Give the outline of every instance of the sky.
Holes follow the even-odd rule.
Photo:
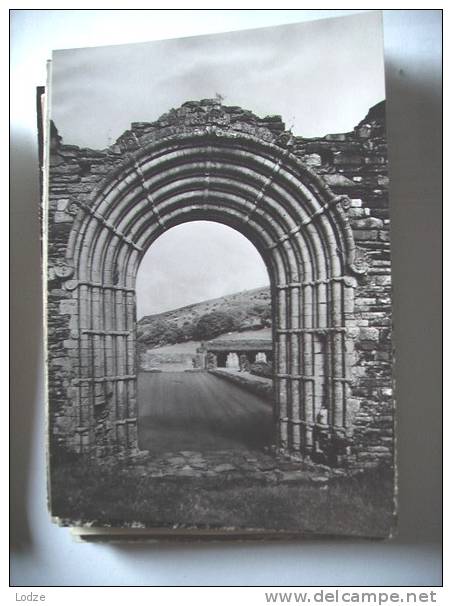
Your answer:
[[[369,108],[385,98],[383,47],[380,13],[370,12],[316,21],[228,33],[105,47],[54,51],[52,59],[51,115],[65,143],[100,149],[110,146],[134,121],[153,121],[169,110],[187,101],[222,96],[224,105],[238,105],[259,115],[279,114],[295,135],[310,137],[349,131],[366,116]],[[249,242],[234,230],[221,225],[197,222],[171,229],[153,244],[143,259],[138,276],[138,317],[233,292],[263,285],[268,279],[261,258]]]
[[[365,116],[369,107],[384,99],[383,43],[379,12],[371,12],[330,19],[243,31],[134,44],[54,51],[52,59],[52,117],[65,142],[100,149],[115,141],[134,121],[153,121],[171,108],[180,106],[184,101],[215,97],[217,93],[223,95],[225,105],[239,105],[260,115],[280,114],[295,134],[308,137],[349,131]]]
[[[221,224],[209,221],[194,221],[177,226],[163,233],[148,250],[137,275],[137,317],[168,310],[209,299],[269,284],[269,277],[264,263],[256,248],[242,234],[231,228]]]

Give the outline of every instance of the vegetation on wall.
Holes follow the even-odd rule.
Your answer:
[[[258,362],[251,364],[250,369],[251,374],[262,377],[269,378],[273,378],[273,369],[271,364],[266,362]]]

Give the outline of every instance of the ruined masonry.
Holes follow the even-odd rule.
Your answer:
[[[135,323],[135,279],[140,260],[153,241],[171,227],[190,220],[216,220],[240,231],[257,247],[268,268],[272,291],[275,404],[275,443],[281,451],[296,456],[320,457],[331,464],[365,467],[380,461],[393,462],[393,425],[391,319],[391,281],[387,160],[384,103],[377,104],[352,132],[306,140],[287,131],[279,115],[260,118],[243,108],[223,106],[218,100],[189,101],[152,123],[136,123],[106,150],[83,149],[63,144],[54,126],[51,131],[50,188],[48,211],[48,378],[51,450],[87,453],[98,458],[137,452]]]

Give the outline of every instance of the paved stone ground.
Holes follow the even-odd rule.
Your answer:
[[[346,474],[341,471],[307,461],[288,459],[274,453],[271,446],[273,431],[272,408],[270,403],[223,378],[219,378],[210,373],[164,372],[160,373],[139,373],[139,404],[140,416],[139,429],[141,452],[128,462],[132,474],[147,478],[206,479],[242,483],[306,483],[327,484],[330,479]]]
[[[307,461],[295,461],[282,458],[269,453],[256,451],[234,451],[228,450],[203,452],[195,451],[183,451],[162,453],[156,456],[143,452],[130,460],[129,465],[133,466],[134,473],[151,478],[219,478],[252,481],[260,481],[266,483],[306,483],[325,484],[334,478],[347,475],[343,470],[334,469]]]

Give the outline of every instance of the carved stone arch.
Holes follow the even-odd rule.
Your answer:
[[[273,328],[275,371],[275,442],[286,451],[310,456],[316,448],[316,435],[322,432],[324,443],[335,444],[348,435],[347,406],[350,390],[353,342],[348,333],[348,322],[353,316],[354,260],[355,250],[352,232],[342,206],[347,204],[347,197],[334,195],[321,178],[301,162],[288,148],[251,134],[220,128],[188,127],[148,142],[136,140],[136,147],[115,170],[110,172],[89,198],[79,203],[80,209],[70,234],[66,251],[66,264],[74,270],[71,285],[78,325],[78,372],[73,384],[80,425],[85,437],[81,450],[96,450],[100,453],[137,449],[135,333],[135,281],[140,261],[152,242],[166,230],[187,221],[206,220],[221,222],[239,231],[255,245],[267,266],[270,277],[274,317]]]

